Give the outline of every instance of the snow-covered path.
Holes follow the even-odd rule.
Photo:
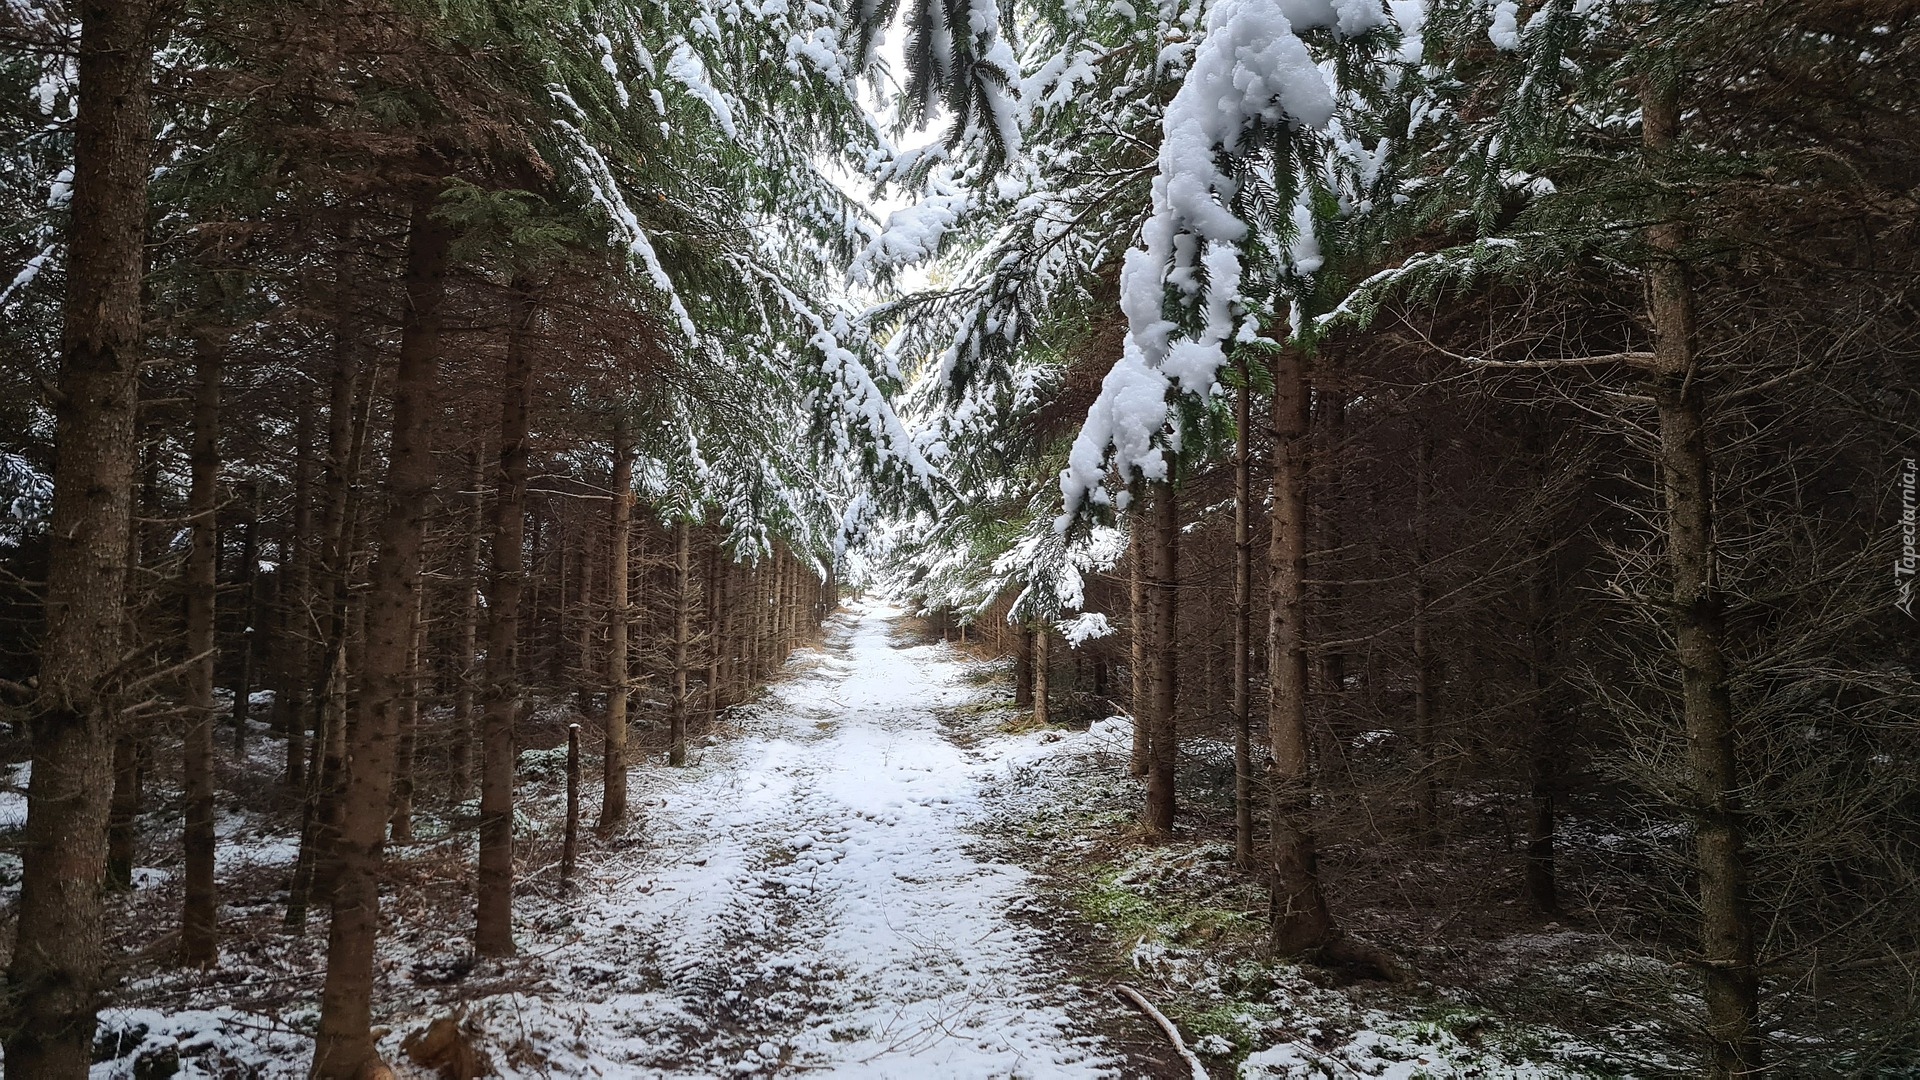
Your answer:
[[[1040,936],[1008,916],[1023,894],[1024,872],[983,855],[967,827],[979,808],[978,785],[1021,740],[965,751],[942,735],[937,716],[982,695],[964,679],[969,663],[940,645],[902,646],[888,608],[858,605],[829,619],[821,648],[800,654],[742,726],[683,772],[650,767],[634,771],[645,843],[606,855],[571,902],[572,924],[542,960],[553,981],[532,994],[487,1001],[487,1026],[502,1036],[517,1029],[542,1066],[529,1075],[715,1076],[817,1071],[847,1077],[1070,1077],[1112,1075],[1119,1063],[1074,1023],[1073,991],[1039,959]]]

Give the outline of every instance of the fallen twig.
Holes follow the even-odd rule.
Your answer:
[[[1209,1074],[1201,1060],[1186,1044],[1177,1027],[1172,1021],[1149,1002],[1139,991],[1125,984],[1116,984],[1115,992],[1138,1008],[1156,1023],[1167,1037],[1175,1051],[1183,1058],[1190,1068],[1193,1080],[1210,1080]]]

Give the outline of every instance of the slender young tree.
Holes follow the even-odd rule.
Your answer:
[[[1252,709],[1253,679],[1251,667],[1253,574],[1250,433],[1252,389],[1249,364],[1244,351],[1236,359],[1234,473],[1235,495],[1234,524],[1233,650],[1231,711],[1234,745],[1235,860],[1244,869],[1254,868],[1253,815]]]
[[[184,836],[184,881],[180,962],[192,966],[210,966],[217,959],[214,800],[214,690],[216,659],[216,615],[219,532],[219,432],[225,342],[217,330],[201,330],[193,338],[199,384],[194,401],[191,430],[190,549],[185,564],[187,679],[186,693],[187,723],[183,738]]]
[[[630,650],[629,632],[633,616],[630,597],[631,575],[629,564],[632,540],[634,450],[626,419],[617,414],[613,431],[613,459],[609,529],[609,642],[606,674],[608,698],[604,724],[603,796],[597,829],[604,835],[610,834],[624,818],[627,807],[627,754],[630,683],[628,664]]]
[[[489,625],[482,723],[481,819],[479,840],[475,946],[482,955],[507,956],[516,952],[512,930],[513,858],[512,824],[514,771],[517,760],[515,729],[520,703],[517,659],[525,575],[526,516],[525,504],[529,470],[528,419],[534,382],[534,359],[531,339],[539,304],[531,288],[519,282],[510,299],[508,337],[501,393],[499,468],[494,480],[495,497],[488,600]]]
[[[1177,716],[1179,658],[1177,642],[1180,519],[1176,486],[1170,479],[1152,483],[1148,487],[1144,577],[1147,602],[1146,621],[1150,643],[1147,650],[1146,709],[1150,747],[1145,822],[1150,831],[1161,836],[1170,836],[1174,825],[1178,755]],[[1173,455],[1168,452],[1168,474],[1174,472]]]
[[[460,577],[461,596],[451,723],[452,733],[449,748],[449,796],[456,802],[468,799],[472,784],[472,752],[475,738],[474,715],[479,671],[476,663],[480,617],[480,561],[485,528],[486,455],[476,449],[469,454],[470,468],[465,536],[460,548]]]
[[[1675,654],[1682,676],[1682,716],[1689,748],[1702,928],[1704,995],[1715,1076],[1751,1076],[1763,1069],[1757,1022],[1759,990],[1754,928],[1747,887],[1746,826],[1726,652],[1725,601],[1717,583],[1713,469],[1708,446],[1705,395],[1696,355],[1694,297],[1685,260],[1686,228],[1675,208],[1667,207],[1668,216],[1647,227],[1649,259],[1646,272],[1654,345],[1648,380],[1658,415],[1659,461],[1665,510]],[[1673,166],[1681,123],[1681,59],[1656,52],[1650,57],[1640,90],[1643,142],[1648,172],[1657,178]]]
[[[244,758],[251,710],[251,694],[255,679],[257,629],[255,625],[259,603],[259,490],[256,484],[242,484],[235,498],[239,516],[237,527],[241,535],[239,559],[235,574],[235,603],[240,617],[231,665],[230,721],[233,729],[233,752],[236,759]]]

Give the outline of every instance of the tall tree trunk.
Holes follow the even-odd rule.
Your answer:
[[[1050,628],[1044,620],[1039,620],[1032,631],[1032,670],[1033,674],[1032,697],[1033,721],[1042,726],[1050,722],[1049,702],[1050,698]]]
[[[609,547],[610,632],[606,673],[607,705],[604,724],[603,797],[597,830],[609,836],[625,816],[627,805],[627,772],[628,714],[630,697],[629,654],[629,630],[632,618],[630,593],[633,495],[633,451],[626,419],[619,417],[614,424]]]
[[[1319,883],[1313,831],[1307,707],[1308,656],[1304,620],[1304,598],[1310,393],[1305,370],[1305,356],[1288,346],[1274,356],[1271,539],[1269,557],[1270,589],[1268,641],[1271,695],[1268,725],[1272,763],[1270,782],[1270,922],[1273,948],[1278,955],[1290,956],[1316,952],[1333,938],[1333,926]]]
[[[420,707],[426,675],[422,661],[426,622],[425,603],[426,589],[417,589],[409,638],[404,692],[401,702],[389,825],[391,840],[396,843],[411,843],[415,786],[415,775]]]
[[[470,485],[467,530],[461,545],[460,577],[462,596],[457,637],[459,653],[456,663],[456,683],[454,687],[449,755],[449,795],[454,802],[468,799],[472,783],[472,753],[474,741],[474,710],[478,677],[476,659],[479,619],[479,571],[482,534],[485,524],[485,455],[477,449],[470,453]]]
[[[258,605],[258,527],[259,491],[256,485],[246,484],[237,500],[243,514],[239,526],[242,531],[240,561],[236,576],[237,605],[240,613],[240,626],[236,648],[237,656],[232,668],[232,702],[233,748],[236,759],[244,760],[254,672],[257,609]]]
[[[689,682],[694,591],[690,560],[690,527],[687,517],[683,515],[675,523],[675,619],[672,643],[672,698],[669,717],[668,764],[676,767],[685,765],[687,756],[686,743],[690,697]]]
[[[1146,823],[1151,831],[1162,836],[1170,835],[1174,824],[1177,757],[1176,706],[1178,681],[1177,608],[1179,523],[1177,492],[1171,479],[1150,484],[1150,518],[1145,571],[1148,603],[1147,622],[1149,629],[1147,708],[1150,747]],[[1168,472],[1173,473],[1172,453],[1168,452]]]
[[[422,587],[422,553],[436,470],[431,438],[436,407],[446,267],[453,237],[451,227],[432,216],[436,193],[425,190],[414,195],[409,226],[402,326],[394,394],[385,508],[366,603],[366,642],[363,677],[355,707],[336,859],[327,966],[312,1075],[321,1080],[355,1080],[378,1059],[371,1033],[373,961],[379,918],[378,880],[388,819],[400,704],[406,688],[407,663],[417,591]]]
[[[1703,381],[1696,366],[1694,295],[1685,262],[1686,227],[1680,220],[1663,220],[1646,231],[1652,257],[1646,270],[1654,335],[1652,389],[1659,420],[1658,460],[1664,493],[1676,654],[1682,677],[1682,712],[1688,743],[1701,923],[1702,972],[1714,1076],[1756,1076],[1763,1065],[1756,1024],[1759,990],[1744,847],[1746,831],[1734,719],[1727,678],[1725,600],[1717,585],[1713,471],[1708,448]],[[1641,93],[1644,144],[1650,170],[1663,172],[1676,149],[1680,115],[1678,75],[1666,68],[1646,74]]]
[[[1234,536],[1235,554],[1233,609],[1233,655],[1231,698],[1235,779],[1235,863],[1246,870],[1253,867],[1253,771],[1251,747],[1251,705],[1252,683],[1251,658],[1252,574],[1250,415],[1252,390],[1247,360],[1243,355],[1235,361],[1239,381],[1235,401],[1236,428],[1234,458],[1235,502]]]
[[[150,753],[147,737],[121,719],[115,724],[113,778],[108,825],[106,870],[108,887],[117,891],[130,891],[137,850],[137,819],[141,808]],[[140,567],[157,562],[161,512],[159,501],[159,439],[151,432],[152,423],[143,448],[142,481],[136,507],[148,520],[129,528],[126,559],[130,581],[138,581]],[[128,611],[129,620],[138,620],[138,610]]]
[[[513,299],[502,384],[499,467],[495,477],[494,529],[490,553],[489,628],[483,708],[481,796],[475,946],[483,956],[513,955],[512,900],[514,877],[512,827],[516,759],[515,726],[519,711],[518,644],[525,573],[526,522],[525,503],[529,470],[528,419],[534,382],[533,355],[530,339],[538,304],[528,287],[518,286]]]
[[[184,965],[209,967],[217,958],[214,795],[214,688],[217,653],[215,643],[219,537],[217,514],[219,469],[218,434],[224,344],[212,331],[195,334],[195,355],[199,383],[192,414],[189,505],[190,543],[184,577],[187,666],[185,696],[186,722],[182,743],[184,806],[184,887],[179,959]]]
[[[1415,739],[1418,755],[1418,773],[1416,777],[1415,834],[1422,844],[1438,843],[1437,751],[1435,725],[1435,668],[1430,629],[1430,610],[1433,592],[1428,564],[1431,558],[1431,474],[1434,440],[1427,430],[1420,433],[1415,464],[1413,606],[1411,624]]]
[[[112,789],[107,842],[107,883],[113,889],[124,891],[132,888],[132,873],[136,860],[137,820],[143,796],[144,764],[140,737],[131,731],[121,730],[113,739]]]
[[[1318,407],[1319,421],[1309,420],[1324,456],[1318,462],[1325,484],[1316,498],[1318,513],[1314,515],[1317,548],[1335,558],[1343,543],[1340,512],[1345,490],[1342,445],[1345,436],[1347,396],[1338,385],[1340,379],[1334,354],[1321,354],[1322,377],[1311,393],[1311,404]],[[1316,665],[1321,689],[1332,694],[1346,690],[1347,656],[1338,647],[1318,650]],[[1336,630],[1341,624],[1335,621],[1343,609],[1340,576],[1336,573],[1320,574],[1319,597],[1329,629]],[[1337,746],[1336,736],[1329,727],[1317,733],[1324,747]]]
[[[5,1056],[8,1073],[21,1077],[80,1080],[89,1074],[103,959],[101,906],[116,708],[109,679],[122,660],[132,488],[136,457],[136,386],[140,347],[141,283],[151,133],[148,91],[153,12],[149,0],[85,0],[78,4],[78,114],[72,126],[74,161],[58,392],[54,398],[57,451],[39,684],[28,722],[32,753],[15,944],[7,974]]]
[[[285,782],[291,789],[300,790],[305,783],[306,727],[309,698],[309,680],[316,653],[312,635],[313,542],[313,474],[311,446],[315,424],[312,394],[302,393],[295,434],[294,491],[290,529],[281,546],[281,557],[287,569],[278,593],[278,632],[273,642],[275,677],[275,726],[287,737]]]
[[[1137,501],[1130,539],[1129,567],[1130,685],[1129,706],[1132,718],[1132,740],[1129,764],[1129,774],[1138,777],[1148,776],[1151,758],[1148,679],[1150,636],[1145,565],[1147,561],[1147,506]]]
[[[345,727],[347,614],[354,535],[354,490],[370,415],[374,380],[360,362],[358,298],[350,228],[344,228],[334,258],[335,320],[333,346],[334,366],[329,381],[328,444],[322,479],[320,581],[315,595],[317,648],[310,653],[318,665],[310,674],[312,720],[301,720],[313,733],[312,756],[303,793],[301,841],[290,886],[286,925],[296,930],[304,927],[307,910],[334,834],[335,789],[341,769]]]

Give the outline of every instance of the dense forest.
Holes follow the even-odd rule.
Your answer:
[[[899,757],[806,758],[806,739],[924,712],[960,746],[1089,747],[1117,732],[1120,753],[997,761],[1053,808],[888,849],[910,885],[926,845],[983,850],[974,879],[1018,863],[1039,885],[999,908],[1055,911],[1022,978],[1122,991],[1156,1050],[1104,1049],[1093,1013],[1044,1029],[1086,1059],[965,1065],[903,1035],[856,1064],[819,1049],[868,1031],[623,1066],[633,1075],[1771,1075],[1903,1075],[1920,1068],[1920,636],[1914,605],[1920,376],[1920,6],[1903,0],[944,0],[925,4],[694,0],[8,0],[0,38],[0,918],[5,920],[4,1068],[11,1077],[582,1075],[533,1037],[486,1034],[465,1010],[532,990],[537,965],[620,875],[737,829],[783,756],[883,787]],[[1447,1015],[1416,1061],[1365,1065],[1296,1005],[1327,986],[1380,1014]],[[160,1034],[185,1011],[238,1031],[272,1012],[272,1051]],[[768,858],[830,874],[860,843],[804,834]],[[976,674],[991,724],[927,689]],[[788,875],[731,918],[804,908]],[[730,1012],[685,1039],[713,1048],[753,1026]],[[799,993],[757,977],[730,983],[729,1004]],[[614,1022],[582,1004],[577,1041]]]

